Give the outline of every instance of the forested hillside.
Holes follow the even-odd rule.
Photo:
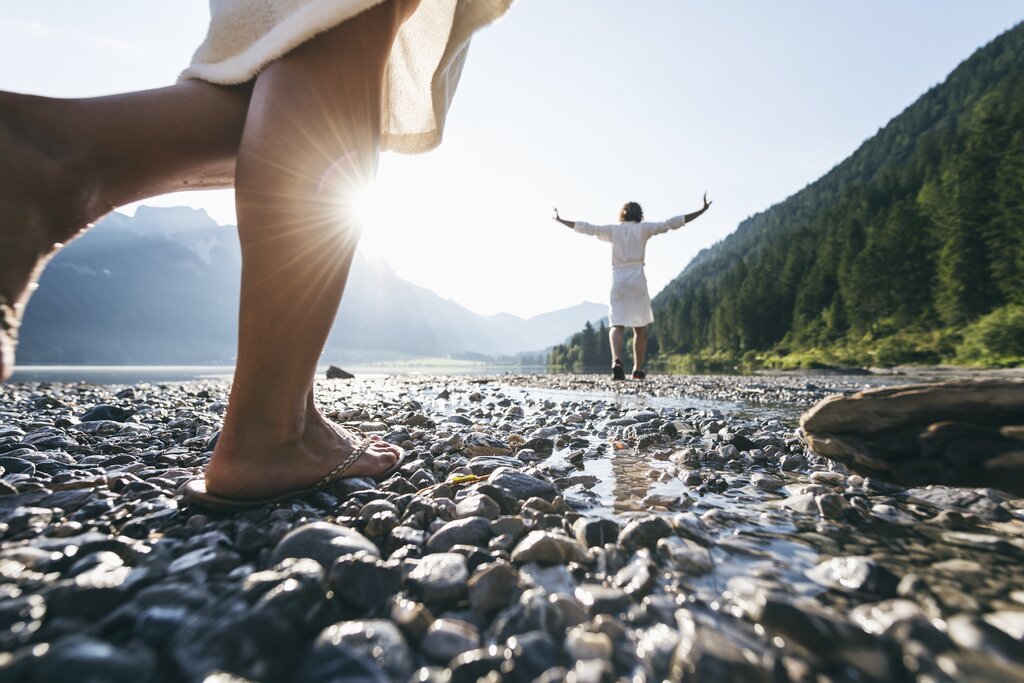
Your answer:
[[[784,364],[893,364],[907,362],[954,362],[1008,365],[1024,362],[1024,25],[1019,25],[982,48],[822,178],[777,205],[744,221],[731,236],[699,254],[654,300],[654,334],[662,356]]]

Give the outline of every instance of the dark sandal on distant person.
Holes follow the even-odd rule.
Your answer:
[[[623,366],[621,360],[616,359],[613,364],[612,369],[613,380],[625,380],[625,375]]]
[[[229,512],[247,510],[285,501],[328,488],[331,484],[346,478],[346,473],[359,459],[376,440],[372,437],[364,436],[352,453],[330,472],[311,486],[265,498],[249,500],[229,498],[210,493],[207,489],[204,476],[189,480],[179,488],[179,492],[188,503],[211,510]],[[398,457],[396,463],[390,468],[376,477],[368,477],[381,481],[390,476],[404,464],[404,451],[396,446]]]
[[[641,380],[646,378],[646,372],[642,370],[634,370],[631,375],[632,379],[637,380]]]

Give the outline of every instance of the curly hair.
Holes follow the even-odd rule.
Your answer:
[[[641,222],[643,219],[643,212],[641,206],[635,202],[627,202],[622,208],[620,212],[620,222]]]

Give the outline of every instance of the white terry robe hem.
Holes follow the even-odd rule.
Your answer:
[[[382,149],[405,153],[419,153],[434,148],[440,143],[447,112],[459,80],[472,33],[502,16],[514,0],[421,0],[420,5],[400,29],[388,61],[382,105]],[[212,16],[210,33],[178,80],[196,79],[222,85],[235,85],[251,80],[266,66],[308,40],[379,4],[385,0],[306,0],[305,4],[295,9],[238,51],[223,57],[216,54],[224,48],[220,33],[231,30],[230,26],[218,25],[217,16]],[[424,91],[429,86],[430,106],[423,101],[410,105],[417,109],[433,108],[428,121],[426,112],[418,111],[411,117],[419,120],[418,131],[399,120],[410,106],[404,97],[409,85]],[[232,0],[227,4],[242,3],[243,9],[247,0]],[[410,94],[424,101],[425,92]],[[214,3],[228,0],[211,0],[211,15]]]

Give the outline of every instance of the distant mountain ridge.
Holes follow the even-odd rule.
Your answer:
[[[48,266],[25,314],[18,359],[21,364],[196,364],[233,362],[236,344],[238,295],[241,260],[235,227],[217,225],[205,212],[185,207],[165,208],[139,207],[134,218],[115,213],[58,253]],[[323,355],[324,362],[362,362],[421,357],[502,356],[541,351],[565,339],[588,320],[596,321],[606,314],[606,307],[591,302],[525,319],[509,314],[482,316],[398,277],[384,262],[368,260],[357,254],[341,309]]]

